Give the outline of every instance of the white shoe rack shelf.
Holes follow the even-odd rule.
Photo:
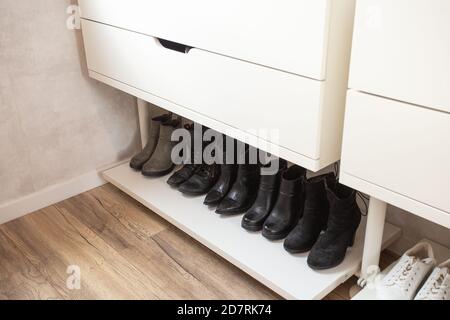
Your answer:
[[[234,265],[265,285],[284,298],[301,300],[322,299],[338,286],[360,271],[364,244],[365,218],[358,231],[354,247],[349,249],[343,263],[335,268],[323,271],[314,271],[307,266],[307,254],[291,255],[284,250],[282,241],[273,242],[267,240],[259,233],[246,232],[241,226],[242,215],[230,217],[225,217],[215,214],[214,210],[203,205],[203,197],[186,197],[166,183],[168,176],[157,178],[146,178],[139,172],[133,170],[126,163],[103,172],[103,177],[108,181],[127,194]],[[399,228],[386,223],[384,229],[384,235],[382,241],[382,248],[386,248],[399,238],[401,232]],[[139,105],[141,124],[141,132],[146,132],[148,115],[146,102],[140,101]],[[146,141],[146,135],[142,134],[143,145]]]
[[[360,270],[363,247],[365,226],[361,225],[358,232],[354,247],[349,250],[343,263],[335,269],[319,272],[311,270],[306,264],[307,254],[297,255],[291,255],[284,250],[282,241],[272,242],[267,240],[259,233],[251,233],[244,230],[241,226],[242,215],[227,217],[222,217],[203,204],[203,197],[188,197],[166,184],[167,176],[159,178],[146,178],[139,172],[133,171],[127,163],[102,173],[105,179],[154,212],[207,247],[233,264],[283,297],[289,299],[321,299]],[[388,223],[385,227],[383,243],[384,248],[393,243],[398,237],[400,230]]]

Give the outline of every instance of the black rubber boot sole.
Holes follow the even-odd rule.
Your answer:
[[[246,224],[243,220],[241,223],[242,228],[248,231],[254,232],[258,232],[262,230],[263,229],[263,225],[256,225]]]
[[[191,191],[183,190],[179,190],[181,193],[186,195],[193,196],[201,196],[206,195],[208,191],[207,190],[205,191]]]
[[[285,246],[283,246],[286,251],[291,254],[301,254],[306,253],[310,251],[311,251],[312,247],[307,249],[295,249],[289,248]]]
[[[161,177],[167,175],[173,171],[175,167],[176,166],[174,166],[169,169],[163,171],[157,172],[149,172],[141,171],[142,175],[144,175],[146,177]]]
[[[222,200],[223,199],[218,199],[220,200],[205,202],[204,200],[203,204],[207,206],[218,206]]]
[[[230,216],[234,215],[243,214],[245,213],[251,208],[252,204],[250,204],[245,207],[239,208],[233,210],[225,211],[220,211],[216,210],[216,213],[220,215],[226,216]]]
[[[327,270],[335,268],[341,264],[345,259],[345,255],[340,261],[328,266],[315,266],[308,263],[308,265],[312,270],[319,271]]]
[[[284,240],[289,234],[291,230],[289,230],[281,234],[270,234],[266,232],[265,233],[263,228],[262,235],[267,239],[273,241]]]

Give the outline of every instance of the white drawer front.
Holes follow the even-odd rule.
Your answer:
[[[248,131],[265,129],[270,130],[279,130],[279,141],[270,141],[312,159],[318,159],[320,99],[323,83],[287,73],[196,49],[190,50],[188,54],[169,50],[161,46],[155,38],[89,21],[83,20],[83,31],[89,69],[183,106],[233,127]]]
[[[84,18],[105,23],[206,50],[253,62],[294,73],[321,80],[325,79],[324,54],[328,29],[328,0],[286,0],[281,2],[277,0],[227,0],[221,1],[197,0],[79,0]]]
[[[450,0],[358,0],[356,17],[352,59],[350,83],[351,88],[445,111],[450,113]]]
[[[444,113],[410,105],[349,90],[346,114],[344,134],[344,142],[342,158],[342,170],[350,174],[384,188],[441,210],[450,212],[450,115]]]

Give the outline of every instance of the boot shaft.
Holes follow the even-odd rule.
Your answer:
[[[280,188],[280,194],[284,194],[290,196],[303,195],[303,190],[304,182],[306,178],[306,169],[298,166],[294,165],[283,172]]]
[[[355,225],[358,226],[361,220],[361,212],[356,201],[356,191],[343,185],[336,181],[337,182],[326,184],[327,195],[330,208],[329,213],[328,229],[334,229],[339,230],[352,229]]]
[[[159,136],[161,141],[162,140],[167,141],[171,141],[172,133],[181,126],[181,122],[177,119],[172,119],[174,120],[169,120],[161,123]]]
[[[172,117],[173,116],[169,113],[170,114],[166,114],[152,118],[149,130],[149,136],[152,137],[159,137],[161,124],[171,121]]]
[[[308,179],[305,183],[305,199],[306,203],[313,207],[329,206],[328,204],[329,200],[328,199],[326,186],[329,185],[334,184],[336,180],[336,177],[334,173],[329,173]]]
[[[287,163],[286,161],[282,159],[274,160],[274,161],[278,161],[278,169],[275,173],[270,175],[266,174],[263,174],[265,169],[269,167],[273,167],[274,163],[272,162],[266,166],[261,168],[260,171],[260,190],[263,191],[272,191],[276,190],[278,191],[280,183],[281,183],[281,178],[284,172],[287,168]]]

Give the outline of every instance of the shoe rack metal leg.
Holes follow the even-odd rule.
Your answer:
[[[362,288],[366,285],[368,278],[371,274],[370,270],[374,267],[378,267],[379,265],[385,221],[386,215],[387,203],[372,197],[370,199],[367,219],[366,232],[364,246],[361,275],[358,283]]]

